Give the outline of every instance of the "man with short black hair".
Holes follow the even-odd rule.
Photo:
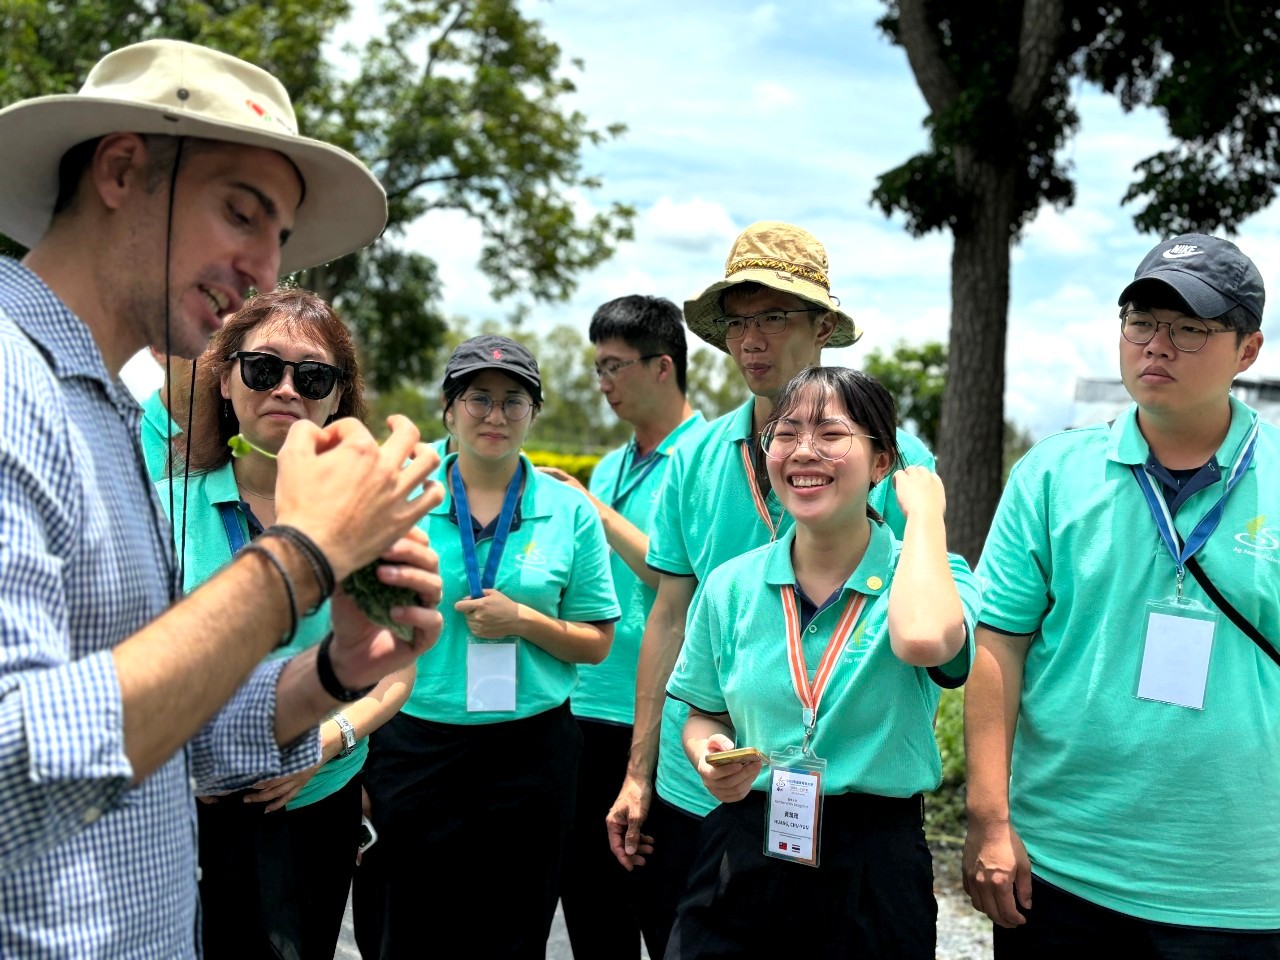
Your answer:
[[[1230,394],[1233,379],[1255,363],[1262,345],[1263,280],[1254,263],[1229,241],[1193,233],[1160,243],[1146,256],[1120,295],[1119,367],[1134,404],[1115,420],[1049,437],[1032,448],[1010,474],[978,567],[985,587],[977,653],[965,701],[969,823],[963,875],[974,906],[994,920],[997,958],[1077,957],[1107,950],[1158,958],[1280,958],[1280,824],[1272,814],[1280,801],[1280,560],[1268,520],[1280,514],[1280,431]]]
[[[437,463],[408,421],[393,417],[391,438],[380,448],[356,421],[294,425],[280,453],[275,524],[214,578],[180,602],[171,536],[139,451],[140,409],[117,376],[127,359],[146,346],[193,358],[252,288],[271,290],[280,274],[343,256],[375,240],[386,220],[385,196],[373,174],[345,151],[298,136],[287,93],[269,74],[240,60],[190,44],[154,40],[107,54],[77,94],[36,98],[0,110],[0,231],[31,248],[22,263],[0,258],[0,803],[0,955],[20,957],[192,958],[198,941],[194,788],[203,793],[226,792],[313,766],[321,759],[316,726],[326,714],[427,650],[440,631],[438,562],[413,524],[441,499],[436,489],[410,500]],[[414,631],[408,643],[375,626],[340,591],[333,602],[333,635],[291,660],[261,661],[346,575],[382,556],[386,580],[414,590],[424,603],[397,616]]]
[[[593,470],[588,494],[601,516],[610,547],[613,582],[622,611],[609,657],[599,665],[579,665],[579,683],[570,703],[583,735],[575,823],[562,880],[561,897],[566,925],[575,957],[639,957],[642,932],[651,956],[660,956],[661,946],[650,925],[655,879],[651,870],[628,876],[610,852],[604,821],[625,773],[632,734],[636,662],[646,619],[654,600],[659,576],[645,564],[650,523],[667,462],[706,422],[686,401],[687,345],[680,309],[668,299],[634,294],[607,302],[596,309],[588,333],[595,350],[595,370],[601,392],[616,415],[635,429],[629,443],[606,454]],[[564,471],[547,470],[567,482],[581,486]]]

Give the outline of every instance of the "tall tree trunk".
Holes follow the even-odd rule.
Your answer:
[[[957,179],[970,202],[967,214],[955,226],[951,278],[952,313],[949,340],[948,377],[944,392],[938,451],[939,471],[946,484],[950,506],[947,519],[949,549],[976,564],[1001,492],[1003,465],[1003,401],[1010,259],[1016,172],[1010,167],[976,159],[970,147],[955,148]]]

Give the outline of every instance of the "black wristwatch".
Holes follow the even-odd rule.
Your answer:
[[[330,656],[330,647],[335,635],[331,631],[323,638],[318,647],[316,661],[317,672],[320,684],[327,694],[342,702],[353,702],[366,696],[377,684],[372,684],[364,688],[353,690],[345,688],[334,673]]]

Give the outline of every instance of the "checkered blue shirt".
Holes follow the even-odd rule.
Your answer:
[[[201,734],[138,787],[130,788],[131,766],[124,752],[122,699],[110,650],[166,609],[173,550],[138,450],[140,409],[119,380],[110,377],[88,329],[29,269],[0,257],[0,958],[168,958],[197,956],[197,869],[193,789],[211,793],[243,787],[263,777],[295,772],[320,761],[318,737],[308,736],[284,751],[274,744],[275,685],[284,661],[265,662]]]

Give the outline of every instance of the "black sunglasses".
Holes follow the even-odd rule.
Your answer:
[[[230,355],[229,360],[240,360],[241,381],[250,389],[259,392],[274,389],[283,378],[286,367],[293,367],[293,385],[300,395],[311,400],[322,400],[330,394],[337,383],[347,380],[347,376],[340,368],[318,361],[287,361],[269,353],[245,351],[239,351]]]

